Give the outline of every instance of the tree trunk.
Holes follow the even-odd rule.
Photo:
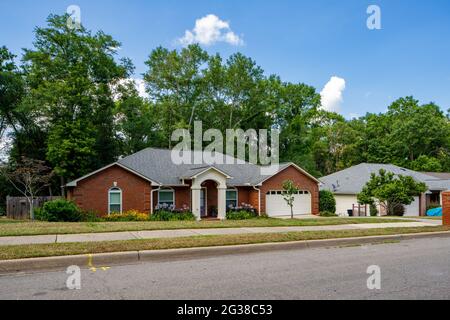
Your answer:
[[[291,219],[294,219],[293,208],[293,206],[291,206]]]
[[[30,214],[30,218],[33,222],[35,220],[34,213],[33,198],[35,197],[31,197],[31,201],[30,198],[27,198],[28,201],[30,206],[30,211],[29,209]]]
[[[65,181],[64,177],[61,176],[60,178],[61,188],[61,196],[64,198],[66,198],[65,189]]]

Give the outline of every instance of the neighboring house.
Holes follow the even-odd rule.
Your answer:
[[[236,164],[237,160],[228,156],[224,159],[224,163],[236,163],[217,165],[175,164],[172,160],[170,150],[148,148],[118,161],[67,184],[68,199],[73,200],[81,209],[94,211],[101,214],[109,214],[115,212],[122,212],[133,209],[150,213],[159,205],[167,205],[179,208],[189,208],[198,219],[213,217],[225,219],[227,208],[251,204],[260,214],[265,213],[270,216],[290,216],[290,209],[283,200],[282,185],[285,180],[291,180],[301,189],[295,197],[294,214],[299,215],[319,214],[319,181],[304,170],[292,163],[280,164],[278,171],[274,175],[266,176],[261,174],[262,167],[248,163]]]
[[[380,168],[398,175],[409,176],[413,177],[416,181],[423,182],[428,186],[428,192],[416,197],[411,205],[405,207],[405,216],[424,216],[428,207],[441,204],[441,192],[450,190],[450,180],[442,179],[447,176],[427,174],[410,170],[393,165],[385,164],[375,164],[363,163],[324,177],[320,178],[322,190],[328,190],[334,193],[336,200],[337,214],[342,215],[346,215],[348,211],[358,207],[357,194],[361,192],[363,188],[370,179],[372,173],[379,174]],[[382,207],[377,209],[384,215]],[[362,211],[369,213],[369,209],[365,208]]]

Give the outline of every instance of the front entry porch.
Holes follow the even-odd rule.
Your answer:
[[[201,218],[202,220],[207,219],[211,219],[218,218],[218,194],[217,183],[211,180],[207,180],[202,184],[202,188],[200,192],[200,200]]]
[[[231,178],[214,168],[210,168],[204,172],[192,178],[191,192],[192,202],[192,211],[198,220],[216,218],[222,220],[226,219],[226,195],[227,187],[226,183],[228,178]]]

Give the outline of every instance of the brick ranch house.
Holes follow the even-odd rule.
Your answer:
[[[214,217],[225,219],[226,211],[230,206],[237,207],[243,204],[251,204],[260,214],[265,213],[270,216],[290,216],[290,209],[283,200],[282,185],[285,180],[292,180],[300,190],[295,196],[294,213],[300,215],[319,215],[319,181],[300,167],[292,163],[281,164],[274,175],[262,175],[262,167],[248,163],[237,164],[236,159],[225,156],[234,161],[230,165],[226,158],[223,165],[173,164],[170,150],[148,148],[136,153],[69,183],[66,186],[68,199],[74,201],[81,209],[93,211],[103,215],[131,210],[152,213],[158,205],[170,205],[179,208],[189,208],[199,220]]]

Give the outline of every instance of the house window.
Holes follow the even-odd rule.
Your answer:
[[[231,189],[226,191],[226,207],[228,208],[232,207],[234,208],[238,206],[238,195],[237,190]]]
[[[174,199],[175,201],[174,191],[172,190],[160,190],[158,194],[158,205],[163,206],[173,206],[175,203]]]
[[[109,214],[116,213],[122,213],[122,192],[120,188],[111,188],[109,191]]]

